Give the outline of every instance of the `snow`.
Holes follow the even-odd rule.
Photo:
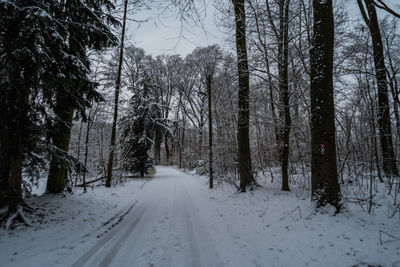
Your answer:
[[[73,195],[69,194],[67,196],[46,194],[36,198],[28,199],[28,203],[33,207],[38,208],[34,216],[29,216],[34,227],[17,226],[13,231],[0,230],[0,266],[68,266],[79,254],[92,246],[101,239],[113,224],[117,223],[120,215],[124,214],[134,202],[134,196],[146,184],[146,180],[129,181],[123,186],[119,185],[110,189],[102,187],[96,188],[88,187],[88,193],[84,194],[82,189],[77,189]],[[39,195],[44,192],[45,184],[40,179],[39,186],[34,193]]]
[[[31,201],[47,213],[40,228],[20,226],[14,231],[0,231],[0,266],[280,266],[393,266],[400,264],[400,241],[396,239],[400,234],[399,217],[388,218],[387,208],[383,205],[375,209],[371,216],[355,204],[348,204],[345,211],[335,216],[334,209],[327,207],[324,213],[316,213],[308,197],[295,189],[290,192],[281,192],[278,184],[265,184],[263,188],[240,194],[228,185],[219,185],[211,190],[207,188],[207,178],[184,173],[174,168],[159,166],[152,181],[133,180],[111,189],[101,187],[90,190],[87,194],[79,193],[65,197],[44,195]],[[31,221],[38,224],[38,219]]]

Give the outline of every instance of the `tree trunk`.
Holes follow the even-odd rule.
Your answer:
[[[71,91],[67,91],[67,88],[59,88],[56,93],[56,101],[54,109],[56,120],[55,126],[53,130],[52,137],[53,145],[60,151],[64,153],[68,153],[69,145],[71,133],[74,109],[74,94],[70,93],[79,90],[74,87],[81,87],[80,82],[75,80],[73,84],[69,85]],[[46,189],[47,193],[59,193],[63,191],[66,185],[67,180],[68,170],[64,157],[54,153],[51,160]],[[86,52],[79,46],[77,38],[78,38],[73,29],[69,28],[69,52],[78,58],[80,58]],[[72,3],[67,2],[64,4],[67,9]],[[74,79],[73,74],[70,78]]]
[[[166,156],[166,164],[169,165],[170,163],[171,152],[168,141],[168,134],[169,134],[167,131],[164,135],[164,141]]]
[[[7,206],[8,198],[9,182],[10,168],[11,164],[9,154],[10,156],[10,148],[9,146],[10,138],[7,136],[6,131],[1,131],[0,134],[0,189],[0,208]],[[3,123],[0,124],[4,127]]]
[[[161,151],[162,135],[162,131],[161,127],[156,126],[155,130],[154,147],[154,155],[155,163],[156,165],[160,164],[161,158]]]
[[[240,182],[240,188],[242,192],[246,192],[246,187],[255,182],[252,172],[249,135],[249,73],[247,53],[246,34],[245,9],[244,4],[244,0],[232,0],[235,13],[236,35],[237,62],[238,70],[238,105],[239,109],[238,116],[238,127],[237,131],[238,147],[238,159]]]
[[[281,0],[279,5],[280,23],[278,40],[279,38],[278,51],[279,80],[280,102],[280,115],[281,125],[279,131],[278,143],[280,162],[281,160],[282,186],[282,191],[290,191],[289,186],[288,163],[289,165],[289,142],[291,126],[290,102],[288,74],[288,38],[289,8],[290,0]]]
[[[399,101],[397,89],[396,90],[397,84],[396,78],[395,76],[392,80],[391,78],[390,89],[392,94],[393,100],[393,110],[395,118],[396,124],[396,132],[397,138],[400,138],[400,125],[399,106]],[[398,141],[397,144],[398,146]]]
[[[275,107],[274,92],[272,77],[270,69],[269,61],[267,57],[266,58],[266,65],[268,81],[269,86],[268,84],[270,103],[270,107],[273,120],[274,124],[274,133],[275,141],[277,141],[279,133],[278,122],[278,120]]]
[[[107,169],[106,182],[105,187],[111,187],[112,173],[114,157],[115,152],[116,134],[116,128],[118,116],[119,99],[119,95],[121,82],[121,76],[123,60],[124,44],[125,33],[126,21],[127,12],[128,0],[124,0],[124,9],[123,22],[121,36],[120,45],[118,70],[117,74],[115,91],[114,108],[114,113],[113,117],[112,130],[110,144],[110,148]]]
[[[90,112],[89,115],[86,132],[85,141],[85,147],[84,162],[84,166],[85,170],[83,176],[83,181],[84,193],[86,193],[87,192],[86,183],[87,165],[88,157],[88,147],[90,134],[90,130],[93,124],[93,123]]]
[[[321,1],[319,0],[313,0],[314,20],[314,26],[313,47],[310,52],[311,60],[311,143],[312,147],[311,168],[312,198],[316,203],[318,208],[327,204],[334,205],[339,213],[340,208],[340,190],[337,173],[335,131],[334,114],[333,68],[334,34],[334,24],[332,6],[332,0]]]
[[[9,150],[10,151],[9,158],[10,167],[9,170],[8,184],[9,188],[8,193],[8,212],[9,214],[13,213],[17,211],[17,206],[22,203],[22,191],[21,187],[22,183],[22,170],[24,151],[24,144],[25,146],[24,137],[24,123],[27,119],[27,113],[29,101],[29,89],[17,89],[15,106],[16,106],[15,114],[13,125],[12,133],[10,133],[11,139],[9,141],[11,146]]]
[[[74,109],[72,104],[62,96],[63,95],[59,92],[57,97],[57,101],[56,106],[54,111],[57,118],[56,124],[53,137],[53,145],[58,149],[66,153],[68,152],[71,133],[71,129],[73,117]],[[46,189],[47,192],[52,193],[59,193],[63,191],[65,187],[66,183],[68,170],[66,165],[63,159],[61,159],[59,155],[53,155],[50,165]]]
[[[182,154],[185,150],[185,131],[186,127],[185,124],[185,119],[183,118],[182,132],[181,136],[180,149],[180,168],[185,168],[185,162],[182,156]]]
[[[396,159],[394,154],[392,136],[389,102],[388,96],[385,61],[384,61],[383,44],[378,22],[375,6],[372,0],[363,0],[367,8],[367,13],[365,10],[361,0],[358,0],[358,4],[364,20],[370,31],[372,39],[374,55],[374,61],[378,91],[378,122],[379,134],[381,145],[383,161],[383,170],[387,176],[398,176],[398,171],[396,163]]]
[[[81,142],[83,126],[83,121],[82,119],[80,124],[78,137],[77,154],[77,160],[79,163],[80,159]],[[76,186],[81,173],[81,169],[79,166],[79,170],[76,173],[74,184],[74,186]]]
[[[212,105],[211,100],[212,100],[211,96],[212,90],[212,75],[208,74],[210,75],[207,75],[207,85],[208,105],[208,116],[209,146],[209,188],[211,189],[214,187],[213,182],[214,184],[213,177],[213,139],[212,118]]]

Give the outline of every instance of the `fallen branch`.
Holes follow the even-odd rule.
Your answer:
[[[297,210],[299,210],[299,215],[300,219],[302,218],[301,211],[300,207],[298,205],[296,208],[283,217],[279,219],[281,221],[293,213]]]
[[[381,246],[383,244],[382,237],[382,233],[383,233],[392,238],[393,239],[399,240],[400,242],[400,238],[394,236],[384,231],[380,230],[379,231],[380,242]]]
[[[90,181],[88,181],[88,182],[77,185],[77,187],[84,187],[84,185],[86,185],[96,182],[100,180],[105,179],[105,177],[101,177],[94,180]]]
[[[368,202],[376,196],[376,194],[373,195],[364,199],[358,198],[345,198],[344,200],[347,202],[355,203]],[[372,203],[375,204],[377,203]]]

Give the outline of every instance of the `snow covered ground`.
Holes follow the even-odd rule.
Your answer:
[[[189,175],[170,167],[157,167],[157,173],[151,181],[133,180],[111,189],[95,188],[86,194],[78,193],[64,197],[46,195],[33,199],[31,204],[42,209],[42,216],[35,216],[34,223],[40,227],[28,228],[20,226],[13,231],[0,230],[0,266],[355,266],[400,266],[400,241],[387,235],[400,237],[399,217],[388,218],[387,208],[383,206],[375,210],[374,215],[369,215],[354,204],[349,205],[346,211],[334,217],[328,209],[326,214],[314,214],[311,202],[298,192],[281,192],[278,187],[269,185],[248,193],[236,193],[230,186],[220,186],[212,190],[207,189],[206,178]]]

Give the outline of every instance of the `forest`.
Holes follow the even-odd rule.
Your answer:
[[[382,0],[214,0],[119,0],[0,0],[0,237],[0,249],[8,246],[5,241],[22,240],[38,229],[53,229],[52,216],[59,216],[80,202],[79,214],[93,213],[92,229],[100,222],[113,226],[98,236],[122,236],[111,250],[104,244],[91,254],[70,256],[66,263],[52,261],[51,266],[130,266],[129,261],[119,262],[117,248],[124,238],[122,232],[134,221],[144,221],[147,211],[144,204],[157,206],[173,197],[173,210],[181,208],[192,221],[182,220],[189,233],[178,232],[190,245],[197,236],[197,249],[184,250],[185,258],[173,257],[164,262],[156,249],[152,259],[136,254],[137,266],[296,266],[296,262],[277,259],[268,263],[263,260],[240,264],[227,252],[219,251],[216,258],[209,256],[219,248],[209,249],[207,244],[220,245],[211,230],[202,233],[205,224],[223,225],[222,217],[231,218],[229,225],[235,220],[233,204],[259,218],[242,221],[250,226],[261,217],[265,233],[265,216],[276,220],[308,221],[328,228],[336,220],[349,220],[347,230],[364,223],[370,227],[358,239],[371,241],[365,248],[357,243],[351,244],[352,255],[331,246],[341,261],[327,260],[328,266],[386,266],[400,264],[400,199],[400,25],[400,5],[396,1]],[[210,8],[215,12],[214,22],[225,38],[219,43],[194,47],[189,54],[167,53],[155,55],[131,41],[132,25],[151,22],[154,18],[139,19],[137,14],[145,10],[160,17],[166,14],[179,20],[178,39],[185,40],[184,28],[198,29],[200,35],[206,31],[204,21]],[[81,208],[100,200],[116,206],[115,212]],[[315,261],[301,261],[300,265],[322,266],[322,256]],[[11,259],[0,266],[26,266]],[[274,206],[273,211],[260,212],[263,205]],[[35,266],[49,266],[50,262],[33,261]],[[108,255],[100,262],[101,249]],[[58,254],[43,258],[57,260]],[[255,246],[250,238],[245,246]],[[297,234],[304,229],[296,224]],[[197,209],[203,216],[192,214]],[[168,241],[162,251],[168,251]],[[305,237],[298,242],[311,241]],[[368,256],[368,248],[375,252]]]

